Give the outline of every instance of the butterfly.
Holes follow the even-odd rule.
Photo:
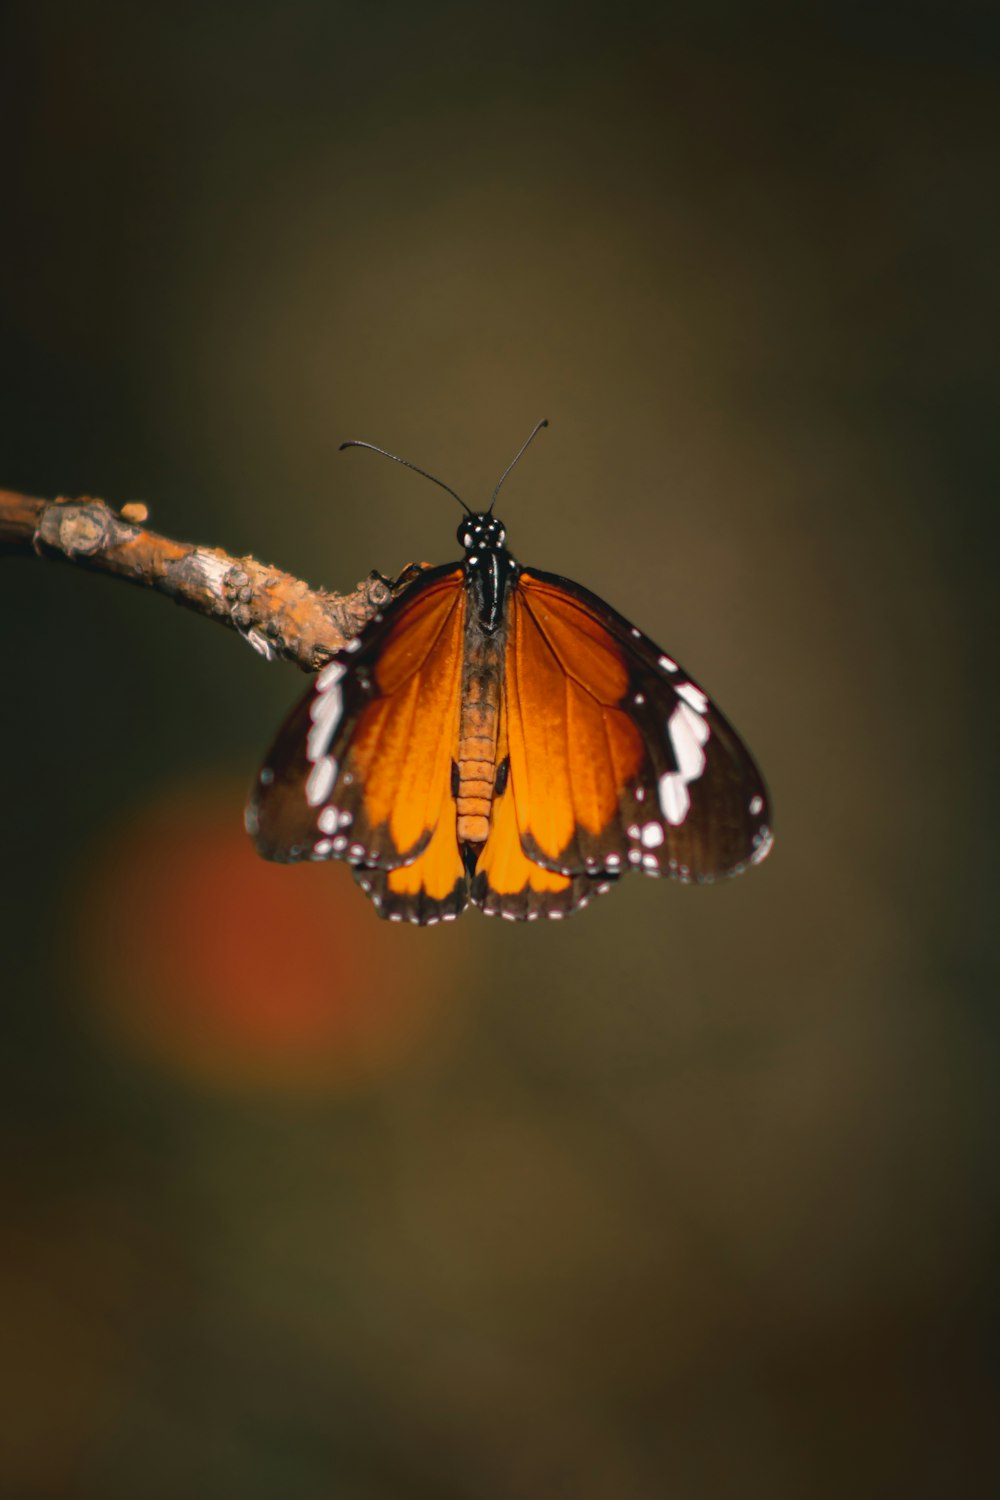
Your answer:
[[[485,512],[472,511],[450,487],[417,469],[458,499],[467,512],[456,534],[465,554],[460,561],[409,568],[393,586],[394,599],[325,664],[274,740],[248,805],[246,823],[260,853],[273,861],[344,859],[382,917],[424,925],[456,919],[469,905],[514,921],[565,917],[607,891],[629,870],[698,883],[734,875],[765,858],[773,844],[767,791],[748,749],[708,695],[679,664],[597,596],[571,580],[519,564],[507,548],[505,527],[493,512],[499,488],[544,421],[507,466]],[[416,466],[370,443],[342,444],[369,448],[415,470]]]

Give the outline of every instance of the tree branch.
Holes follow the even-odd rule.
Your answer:
[[[0,555],[22,553],[57,559],[109,574],[169,595],[177,602],[237,630],[265,659],[287,658],[306,671],[316,670],[404,587],[412,575],[404,574],[394,585],[373,571],[352,593],[341,595],[313,589],[301,580],[249,557],[232,557],[221,550],[173,541],[144,527],[149,513],[143,504],[128,504],[119,513],[98,498],[42,500],[0,489]]]

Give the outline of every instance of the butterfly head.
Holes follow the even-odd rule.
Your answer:
[[[457,539],[465,550],[468,558],[487,553],[503,551],[505,545],[506,533],[503,523],[488,512],[478,513],[472,512],[463,520],[457,531]]]

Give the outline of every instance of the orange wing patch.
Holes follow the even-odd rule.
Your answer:
[[[416,581],[323,670],[281,731],[266,762],[248,812],[248,824],[262,853],[281,860],[337,858],[346,860],[383,915],[425,923],[462,910],[467,903],[467,879],[457,840],[451,769],[458,742],[466,609],[462,568],[448,566]]]
[[[542,916],[561,917],[586,904],[591,895],[608,890],[611,882],[550,870],[528,858],[523,849],[520,819],[527,800],[516,778],[512,756],[508,756],[511,735],[521,732],[518,707],[508,691],[503,697],[497,763],[509,765],[506,788],[493,798],[490,833],[477,859],[470,898],[487,915],[500,915],[513,920],[534,920]]]
[[[411,864],[388,871],[387,888],[393,895],[412,896],[422,892],[434,902],[444,901],[465,878],[465,870],[458,845],[451,807],[439,819],[434,833],[425,851]]]
[[[353,717],[347,715],[331,750],[337,765],[336,781],[325,800],[324,815],[330,825],[335,815],[349,830],[346,858],[371,868],[388,869],[412,862],[426,849],[441,817],[449,790],[451,760],[457,735],[457,718],[466,599],[458,571],[404,596],[392,620],[370,643],[365,642],[351,668],[365,695]]]
[[[361,717],[345,761],[346,776],[356,785],[365,823],[373,831],[354,876],[384,917],[427,924],[459,915],[467,903],[467,878],[457,839],[454,800],[451,793],[452,764],[458,744],[466,596],[458,573],[429,588],[410,610],[403,610],[395,627],[379,645],[373,683],[380,694]],[[386,859],[383,844],[392,852]]]
[[[523,574],[511,603],[507,666],[505,675],[512,783],[516,789],[521,843],[528,858],[567,874],[596,874],[604,869],[608,853],[622,867],[629,845],[622,819],[626,789],[646,760],[641,732],[620,705],[628,692],[629,672],[619,645],[565,593],[539,585]]]

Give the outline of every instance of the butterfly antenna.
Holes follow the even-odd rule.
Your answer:
[[[348,440],[339,445],[339,451],[352,447],[364,448],[379,454],[414,471],[439,486],[453,496],[465,510],[467,514],[472,514],[471,509],[451,487],[409,461],[373,444],[358,440]]]
[[[547,427],[549,423],[548,419],[542,419],[537,424],[502,474],[495,488],[487,514],[491,513],[500,489],[505,480],[540,430]]]

